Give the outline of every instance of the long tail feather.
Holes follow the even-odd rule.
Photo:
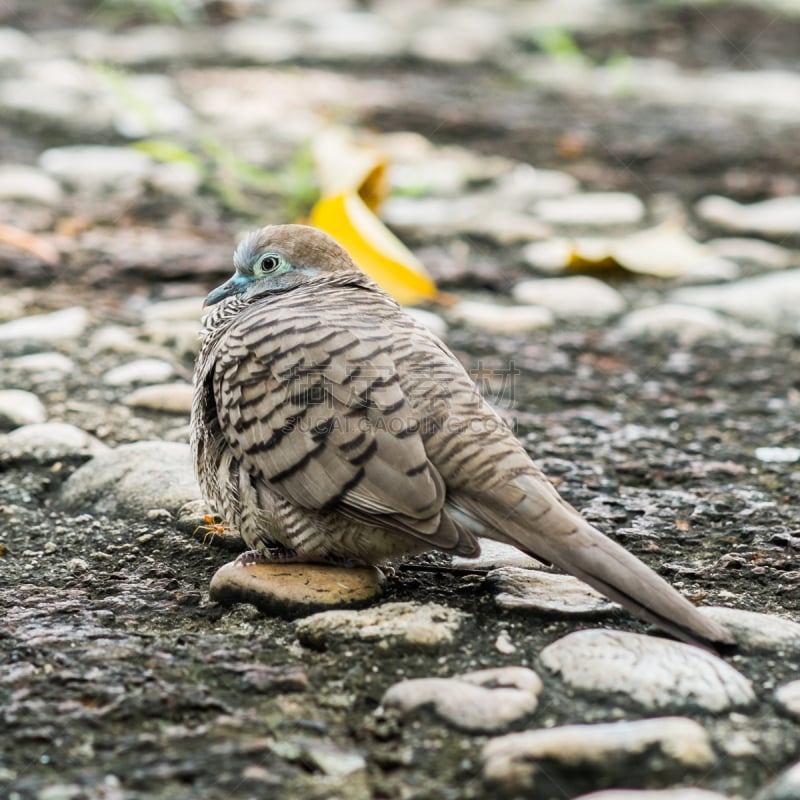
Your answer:
[[[547,561],[584,581],[640,618],[652,623],[678,639],[715,651],[721,646],[735,644],[732,634],[721,625],[702,614],[660,576],[629,552],[594,528],[549,488],[543,497],[541,482],[532,480],[529,493],[513,505],[511,513],[501,511],[497,506],[466,502],[466,510],[490,526],[484,535],[509,543],[533,556]]]

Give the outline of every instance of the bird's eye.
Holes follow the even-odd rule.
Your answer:
[[[258,270],[260,273],[265,274],[275,271],[280,266],[281,262],[280,258],[273,254],[265,254],[257,261]]]

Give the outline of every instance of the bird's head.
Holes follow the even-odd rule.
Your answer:
[[[344,249],[332,238],[317,228],[293,224],[267,226],[246,236],[237,246],[234,256],[235,273],[229,280],[215,289],[205,298],[204,306],[210,306],[236,294],[248,298],[276,292],[286,291],[301,285],[321,273],[361,272]]]

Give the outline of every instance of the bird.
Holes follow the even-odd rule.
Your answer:
[[[236,562],[310,562],[345,565],[382,565],[403,556],[436,550],[468,558],[480,555],[479,536],[509,544],[578,578],[675,638],[710,650],[733,643],[729,630],[703,614],[652,569],[589,523],[560,496],[448,347],[377,285],[330,235],[308,225],[277,223],[248,234],[234,249],[234,276],[208,294],[195,371],[189,442],[200,489],[230,529],[237,531],[249,549]]]

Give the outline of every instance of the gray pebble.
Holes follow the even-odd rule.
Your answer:
[[[13,369],[19,370],[34,374],[42,379],[57,378],[75,371],[75,363],[65,355],[55,352],[40,352],[14,358],[9,362],[9,366]]]
[[[543,563],[524,553],[515,547],[491,540],[479,537],[480,553],[476,558],[467,558],[459,556],[453,556],[451,562],[454,566],[465,569],[493,569],[503,567],[518,567],[528,569],[540,569],[544,567]]]
[[[778,776],[775,780],[770,783],[756,796],[756,800],[796,800],[800,795],[800,761]]]
[[[579,796],[573,800],[728,800],[727,796],[703,789],[691,787],[678,787],[680,788],[658,790],[638,789],[610,789]]]
[[[103,453],[81,467],[67,480],[62,488],[60,502],[67,509],[117,516],[143,517],[151,508],[165,508],[175,515],[186,502],[199,499],[200,492],[195,479],[188,445],[159,441],[145,441],[121,446]]]
[[[545,308],[530,305],[520,306],[510,306],[489,302],[462,300],[448,311],[448,318],[468,326],[494,333],[515,333],[531,331],[551,327],[553,323],[553,314]]]
[[[501,608],[518,609],[522,608],[560,616],[593,616],[607,614],[620,608],[582,581],[572,576],[516,567],[503,567],[488,573],[487,581],[495,592],[495,601]]]
[[[25,341],[59,343],[66,339],[75,339],[82,335],[89,323],[89,313],[84,307],[70,307],[56,312],[27,316],[0,325],[0,342],[27,342]]]
[[[200,329],[200,319],[203,313],[203,306],[204,296],[191,296],[148,304],[143,310],[143,318],[146,322],[161,321],[191,321],[199,332]]]
[[[121,386],[138,383],[158,383],[172,377],[175,371],[173,366],[169,362],[159,359],[147,358],[129,362],[113,368],[103,375],[103,380],[107,385],[116,386]]]
[[[775,700],[784,712],[796,720],[800,722],[800,680],[795,680],[778,688],[775,692]]]
[[[121,401],[128,406],[156,411],[163,411],[171,413],[188,414],[191,409],[194,391],[192,385],[188,383],[175,382],[167,384],[155,384],[139,388],[124,397]]]
[[[795,655],[800,655],[800,624],[774,615],[725,607],[710,606],[700,608],[701,613],[720,623],[734,633],[739,648],[744,651],[781,651]]]
[[[703,198],[696,204],[696,210],[699,216],[706,221],[728,230],[752,232],[779,237],[797,235],[797,221],[800,216],[800,196],[790,196],[778,197],[750,204],[740,204],[728,198],[714,195]]]
[[[535,672],[527,668],[514,666],[488,669],[445,678],[433,677],[401,681],[388,689],[381,700],[381,705],[386,708],[394,708],[408,714],[424,707],[431,707],[436,715],[458,728],[472,732],[497,732],[530,715],[536,710],[543,683]]]
[[[7,434],[0,435],[0,463],[26,462],[31,461],[41,464],[47,464],[64,460],[83,460],[108,451],[108,447],[97,439],[81,429],[67,423],[49,422],[19,427]]]
[[[664,303],[630,312],[621,319],[617,327],[618,334],[627,339],[638,339],[644,335],[655,337],[672,336],[685,346],[708,339],[722,338],[745,342],[764,340],[764,333],[744,326],[710,309],[681,303]]]
[[[755,699],[750,681],[720,658],[691,645],[641,634],[610,630],[584,630],[569,634],[546,647],[540,654],[542,664],[551,672],[558,673],[568,686],[579,692],[601,693],[625,697],[639,707],[649,710],[690,710],[701,709],[718,712],[752,705]]]
[[[43,171],[30,166],[18,164],[7,164],[0,166],[0,200],[14,200],[52,206],[57,205],[62,199],[62,191],[60,185]]]
[[[35,393],[16,389],[9,389],[0,391],[0,429],[8,430],[25,425],[45,422],[47,415],[45,408]]]
[[[567,726],[509,734],[489,740],[482,751],[485,778],[492,783],[499,784],[508,790],[531,790],[541,778],[547,778],[554,762],[575,775],[601,769],[606,779],[615,767],[623,778],[634,765],[641,766],[642,757],[653,757],[656,752],[659,759],[687,768],[709,767],[715,759],[706,730],[692,719],[680,717],[663,717],[626,722]]]
[[[120,147],[93,145],[72,145],[45,150],[39,157],[39,165],[49,174],[68,185],[94,191],[117,190],[121,184],[136,183],[143,180],[153,166],[153,161],[148,155],[127,147]]]
[[[394,602],[358,611],[337,610],[320,612],[296,622],[297,635],[302,644],[318,649],[323,649],[334,644],[354,640],[372,642],[379,650],[400,649],[434,649],[447,645],[452,645],[462,620],[466,615],[461,611],[433,603],[421,604],[406,602]]]
[[[353,12],[337,12],[324,14],[315,20],[316,24],[306,34],[304,45],[308,52],[314,52],[319,58],[351,61],[389,57],[401,54],[404,44],[404,39],[396,28],[377,15],[355,11]]]
[[[626,305],[622,296],[619,292],[600,280],[587,276],[572,276],[562,278],[527,280],[516,285],[513,290],[513,296],[517,301],[542,306],[548,309],[557,317],[567,318],[603,319],[624,311]]]
[[[789,267],[797,258],[790,249],[760,239],[730,236],[709,240],[706,244],[713,252],[723,258],[756,264],[763,268],[774,269],[783,269]]]
[[[783,322],[800,322],[800,270],[787,270],[740,280],[733,284],[683,288],[672,293],[672,301],[696,305],[717,310],[766,328],[774,327]]]
[[[603,228],[635,224],[644,219],[645,207],[641,200],[634,195],[618,192],[589,192],[542,200],[535,205],[535,212],[538,218],[553,225],[574,226],[593,228]]]

